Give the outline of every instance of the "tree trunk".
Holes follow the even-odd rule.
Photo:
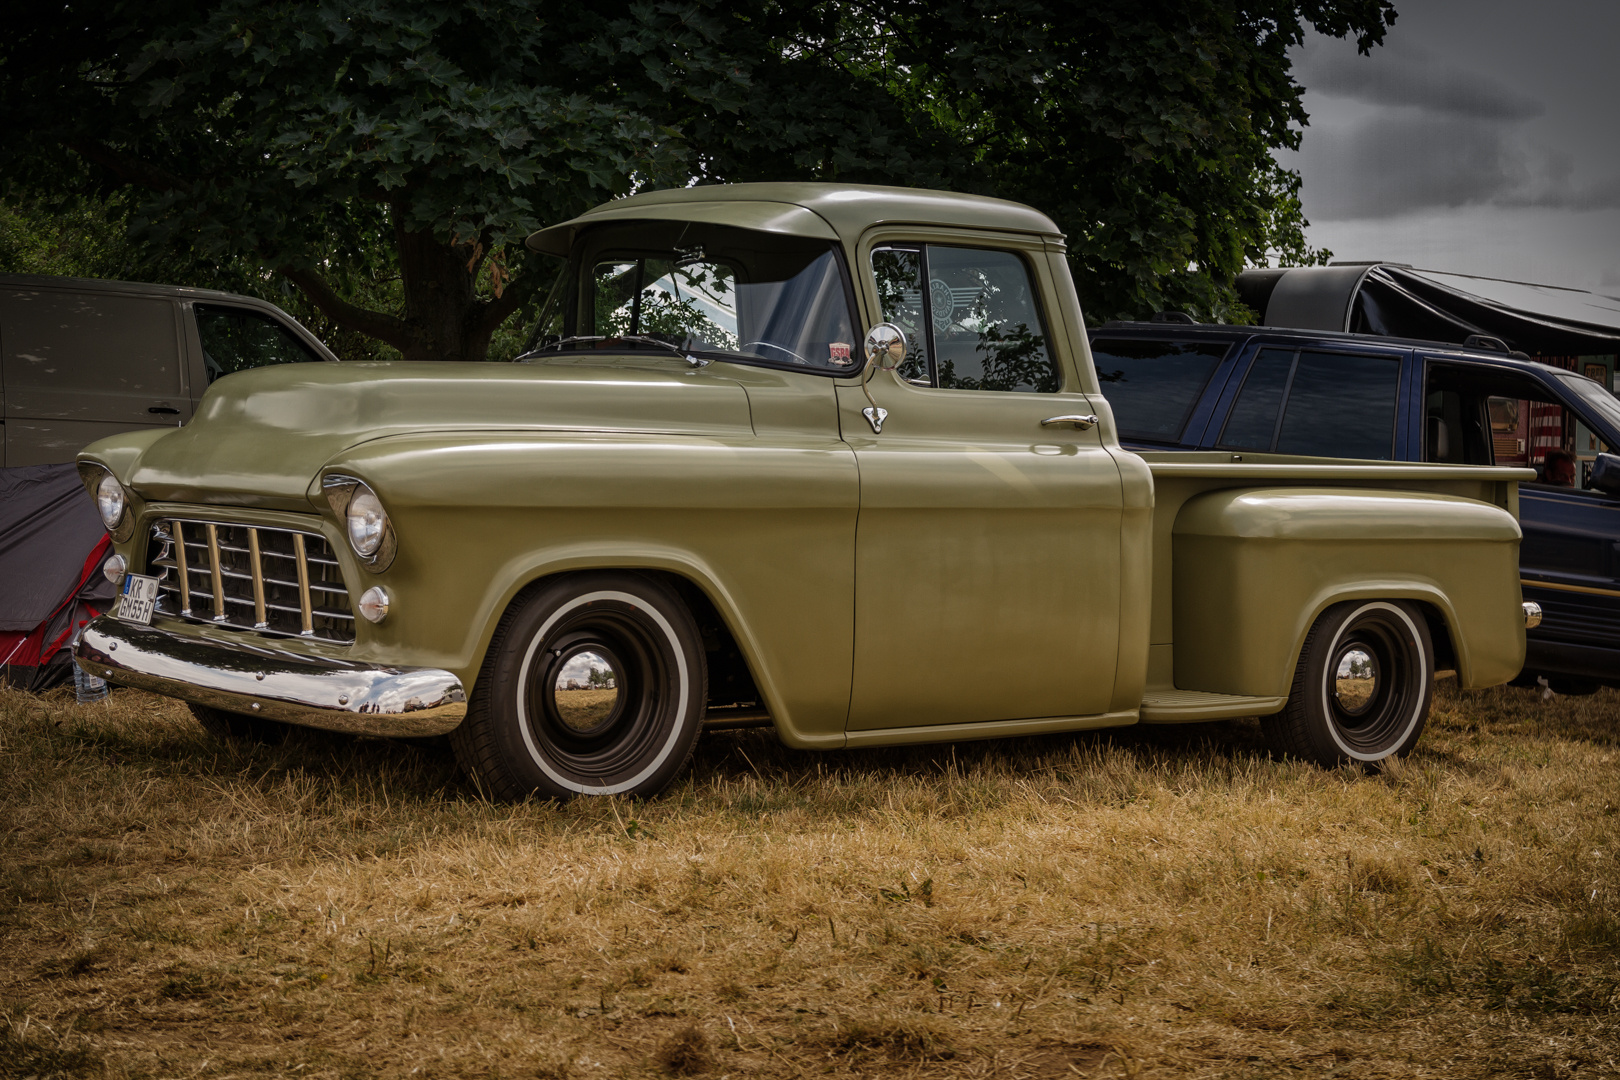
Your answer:
[[[497,299],[480,299],[475,286],[487,256],[480,243],[453,246],[428,232],[411,232],[396,224],[395,237],[406,306],[402,316],[367,310],[342,300],[314,269],[289,266],[280,268],[333,323],[380,340],[396,348],[406,360],[481,361],[486,359],[494,331],[538,289],[538,276],[531,274],[510,282]]]

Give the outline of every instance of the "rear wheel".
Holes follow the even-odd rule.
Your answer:
[[[1407,755],[1421,735],[1430,708],[1434,683],[1434,652],[1424,615],[1413,605],[1399,601],[1354,601],[1331,606],[1319,617],[1306,638],[1287,705],[1282,712],[1262,720],[1269,744],[1276,753],[1311,760],[1328,767],[1353,762],[1371,766],[1388,758]]]
[[[648,796],[662,789],[687,765],[699,732],[706,695],[705,658],[699,631],[680,597],[655,579],[632,573],[589,573],[557,578],[513,605],[502,619],[469,703],[468,717],[450,735],[458,760],[469,777],[495,799],[520,799],[532,794],[561,799],[583,794]]]
[[[222,740],[272,745],[278,745],[286,740],[291,731],[290,725],[267,718],[223,710],[188,702],[188,707],[201,726],[210,734]]]

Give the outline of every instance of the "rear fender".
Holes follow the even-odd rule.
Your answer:
[[[1177,688],[1254,696],[1287,695],[1306,634],[1323,611],[1334,603],[1362,599],[1402,599],[1433,605],[1450,636],[1460,683],[1466,687],[1491,686],[1511,679],[1522,665],[1525,638],[1518,578],[1519,525],[1506,510],[1473,500],[1415,492],[1348,489],[1276,488],[1215,491],[1187,501],[1173,529],[1174,672]]]

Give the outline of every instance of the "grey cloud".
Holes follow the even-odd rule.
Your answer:
[[[1315,38],[1300,52],[1296,65],[1296,77],[1309,94],[1341,97],[1377,105],[1418,108],[1454,116],[1501,121],[1521,121],[1545,114],[1543,102],[1516,91],[1497,80],[1447,64],[1421,49],[1392,42],[1366,57],[1338,42]]]
[[[1301,151],[1299,168],[1312,182],[1306,190],[1306,213],[1311,219],[1333,220],[1392,217],[1420,208],[1487,202],[1521,189],[1531,177],[1524,155],[1508,146],[1500,131],[1485,122],[1419,114],[1361,123],[1341,131],[1307,130]]]
[[[1512,208],[1539,207],[1584,211],[1620,208],[1620,175],[1587,185],[1575,184],[1569,155],[1552,150],[1527,148],[1512,131],[1487,121],[1422,114],[1382,112],[1376,117],[1306,132],[1298,162],[1301,173],[1311,179],[1304,192],[1307,216],[1313,220],[1382,219],[1426,209],[1486,204]]]

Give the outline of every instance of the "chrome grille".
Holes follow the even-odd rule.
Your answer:
[[[345,643],[354,641],[354,618],[340,568],[329,543],[318,533],[187,519],[164,519],[152,525],[146,571],[160,578],[156,611],[196,621],[277,636],[300,636]]]

